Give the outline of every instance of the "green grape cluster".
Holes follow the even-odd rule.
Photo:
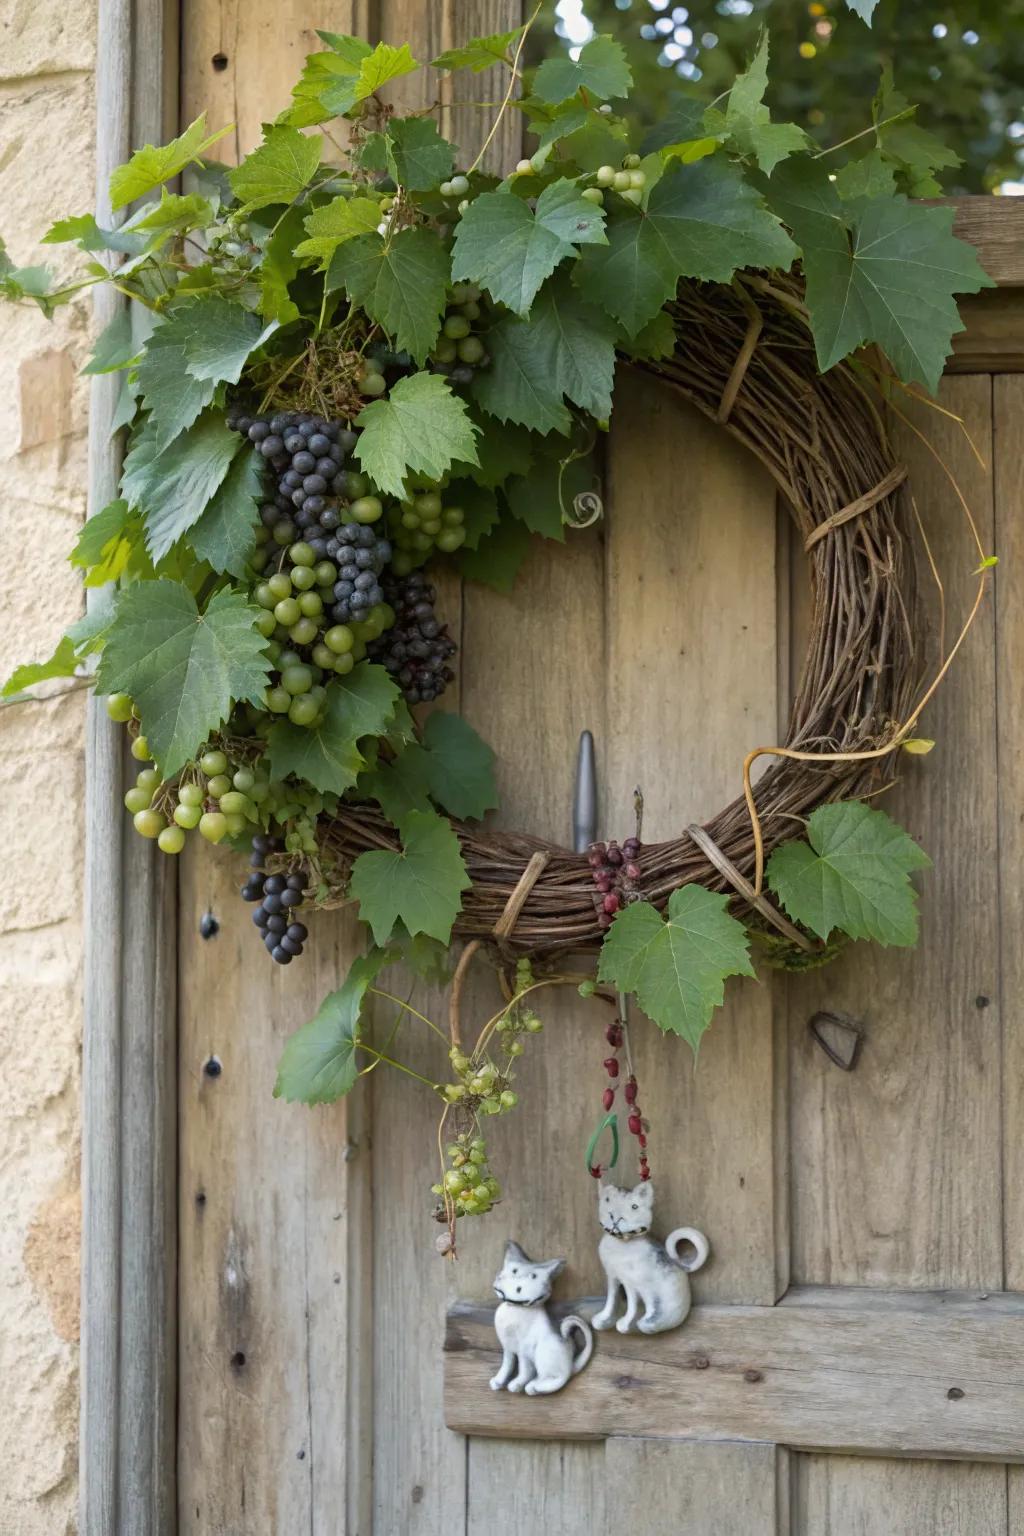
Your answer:
[[[207,253],[211,266],[218,277],[244,277],[254,272],[258,265],[260,257],[259,247],[253,242],[251,227],[245,218],[234,218],[212,228],[207,239]]]
[[[471,382],[477,368],[485,366],[490,361],[484,341],[479,333],[481,320],[488,318],[483,292],[476,283],[457,282],[450,289],[440,335],[430,355],[431,372],[444,374],[454,385],[465,385]]]
[[[444,553],[453,553],[463,545],[466,536],[464,510],[451,502],[445,504],[445,491],[436,484],[427,483],[414,488],[408,500],[390,505],[386,514],[389,538],[394,551],[390,564],[391,571],[398,576],[406,575],[426,561],[435,549]]]
[[[501,1196],[500,1184],[490,1171],[485,1140],[467,1130],[445,1147],[446,1167],[442,1182],[432,1185],[432,1192],[438,1196],[447,1195],[453,1203],[456,1216],[485,1214]]]
[[[614,192],[628,202],[637,205],[641,204],[646,183],[646,173],[640,168],[641,158],[636,154],[626,154],[619,168],[609,165],[602,165],[594,174],[594,184],[584,189],[581,196],[599,205],[603,204],[606,192]]]

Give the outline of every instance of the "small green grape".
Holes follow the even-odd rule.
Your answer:
[[[253,808],[252,803],[246,794],[236,790],[230,790],[222,794],[219,801],[220,809],[226,814],[237,814],[247,815]]]
[[[309,646],[314,642],[319,632],[315,619],[301,615],[298,620],[289,628],[288,634],[294,645]]]
[[[124,803],[127,810],[134,815],[149,808],[153,797],[152,792],[143,788],[133,787],[124,794]]]
[[[150,808],[138,810],[134,815],[133,820],[136,831],[141,835],[149,839],[156,839],[167,826],[166,818],[158,812]]]
[[[212,843],[217,844],[227,835],[228,829],[227,816],[219,812],[206,812],[201,816],[198,827],[201,836]]]
[[[518,1095],[512,1090],[506,1089],[501,1092],[500,1097],[500,1103],[502,1108],[507,1109],[513,1109],[518,1103]]]
[[[130,751],[133,758],[139,761],[151,761],[151,755],[145,735],[139,735],[131,743]]]
[[[199,765],[205,775],[209,777],[224,774],[228,767],[228,760],[226,754],[222,751],[214,749],[206,752],[199,758]]]
[[[286,689],[280,686],[275,686],[267,689],[264,695],[264,702],[268,710],[274,714],[286,714],[291,704],[291,696]]]
[[[304,594],[316,585],[316,577],[315,570],[307,566],[295,566],[291,572],[291,579],[294,590]]]
[[[367,524],[377,521],[383,513],[383,505],[377,496],[366,495],[358,498],[352,502],[349,511],[354,521],[358,523]]]
[[[203,814],[201,806],[178,803],[173,812],[173,820],[180,827],[190,830],[197,826]]]
[[[351,629],[347,626],[338,624],[328,629],[324,636],[324,643],[330,650],[340,656],[346,654],[352,650],[355,642],[355,637]]]
[[[469,335],[471,330],[470,321],[462,314],[451,314],[446,317],[443,326],[443,334],[450,339],[456,341]]]
[[[120,692],[109,695],[106,700],[106,708],[109,718],[118,723],[126,723],[132,716],[132,700],[127,693]]]
[[[274,604],[290,596],[292,591],[292,584],[290,576],[285,572],[281,571],[274,574],[265,585],[274,599]]]
[[[313,675],[311,669],[307,666],[299,663],[290,665],[284,668],[281,674],[281,686],[292,696],[309,692],[313,684]]]
[[[291,722],[300,726],[310,726],[314,724],[320,712],[320,702],[310,694],[300,694],[292,699],[288,712],[288,717]]]
[[[227,835],[238,836],[247,830],[247,818],[243,815],[239,813],[229,813],[225,815]]]
[[[273,611],[276,622],[288,629],[300,619],[301,613],[297,600],[291,596],[278,601]]]
[[[159,834],[157,839],[159,848],[165,853],[174,855],[180,853],[185,846],[186,838],[186,831],[179,825],[166,826]]]
[[[140,771],[136,778],[136,787],[154,793],[162,781],[159,771],[155,768],[148,768]]]
[[[267,639],[272,638],[278,623],[272,611],[264,609],[257,615],[256,626],[261,635]]]
[[[595,179],[599,187],[608,187],[614,185],[616,174],[614,167],[610,165],[603,165],[597,170]]]
[[[291,546],[289,550],[289,556],[293,565],[312,568],[316,562],[316,554],[310,545],[304,541],[299,541]]]
[[[585,199],[599,206],[603,204],[604,200],[603,192],[600,187],[589,187],[582,190],[581,196]]]

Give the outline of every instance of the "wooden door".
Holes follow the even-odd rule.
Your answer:
[[[1023,1530],[1024,1376],[1024,1038],[1019,1022],[1024,721],[1018,699],[1024,647],[1019,611],[1024,381],[1010,373],[1024,346],[1013,296],[981,308],[937,412],[914,409],[947,469],[908,426],[899,432],[954,624],[973,588],[953,474],[1002,564],[979,624],[925,725],[935,753],[906,761],[891,807],[936,860],[924,888],[922,945],[912,954],[857,947],[821,973],[737,985],[704,1042],[697,1071],[683,1047],[637,1018],[633,1033],[662,1221],[702,1227],[714,1253],[695,1285],[699,1307],[682,1331],[648,1340],[604,1335],[592,1366],[561,1398],[523,1401],[487,1391],[493,1340],[484,1304],[506,1234],[538,1253],[570,1257],[562,1295],[593,1296],[599,1287],[593,1188],[581,1165],[602,1084],[599,1021],[575,995],[552,1001],[522,1077],[521,1111],[500,1121],[493,1139],[508,1198],[464,1237],[457,1266],[436,1257],[428,1211],[434,1109],[416,1085],[377,1072],[350,1103],[315,1111],[270,1101],[281,1044],[340,979],[356,950],[350,919],[322,917],[302,964],[276,975],[259,962],[230,861],[202,855],[185,863],[181,895],[179,1511],[182,1536],[449,1536],[520,1536],[537,1531],[745,1536],[1003,1536]],[[705,818],[736,791],[743,752],[783,733],[807,602],[803,568],[768,478],[728,439],[649,380],[622,371],[606,462],[607,519],[532,559],[510,596],[448,583],[444,610],[462,645],[459,682],[447,697],[497,750],[504,823],[567,840],[576,738],[586,726],[598,739],[603,831],[626,835],[634,783],[644,786],[650,839]],[[242,5],[233,0],[191,0],[185,7],[184,114],[238,121],[242,148],[281,104],[315,25],[410,42],[417,58],[516,20],[512,0]],[[866,1035],[856,1070],[841,1072],[811,1038],[807,1022],[821,1010],[855,1017]],[[446,128],[469,149],[488,115],[450,105]],[[197,916],[211,907],[222,923],[215,942],[196,941]],[[494,81],[475,76],[457,87],[493,101]],[[438,1076],[443,1062],[427,1039],[418,1064]],[[479,980],[471,1003],[489,1009],[492,989]],[[444,1000],[421,987],[418,1002],[428,1014]],[[494,153],[515,158],[514,124]]]

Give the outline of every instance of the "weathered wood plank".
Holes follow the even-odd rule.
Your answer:
[[[1024,1461],[1024,1296],[1009,1294],[985,1302],[968,1293],[896,1293],[889,1297],[849,1290],[824,1298],[819,1288],[795,1289],[776,1307],[698,1305],[682,1331],[649,1337],[603,1334],[593,1361],[564,1395],[551,1399],[528,1399],[490,1392],[488,1384],[496,1359],[491,1308],[459,1307],[450,1314],[445,1363],[445,1407],[450,1427],[481,1434],[573,1439],[657,1433],[662,1438],[773,1440],[788,1447],[890,1456]]]
[[[925,846],[936,866],[922,877],[921,944],[911,952],[856,945],[823,971],[791,978],[788,988],[791,1042],[791,1134],[794,1276],[800,1283],[973,1286],[997,1291],[1002,1283],[997,926],[992,921],[996,862],[995,705],[992,605],[990,601],[919,729],[938,743],[932,755],[901,761],[901,784],[880,802]],[[921,515],[945,586],[948,636],[951,640],[975,593],[976,554],[958,501],[941,467],[908,430],[899,433]],[[992,547],[991,477],[976,461],[958,422],[921,406],[913,418],[948,464],[974,511],[985,549]],[[855,1072],[839,1072],[808,1035],[807,1022],[818,1009],[838,1010],[866,1022],[868,1037]],[[987,463],[991,460],[990,380],[965,377],[944,383],[940,403],[961,417]],[[926,570],[921,576],[931,615],[938,609]]]
[[[653,381],[624,368],[619,374],[615,415],[608,450],[606,736],[602,747],[603,830],[622,838],[632,831],[632,789],[639,782],[645,793],[644,836],[651,841],[678,835],[681,827],[707,818],[740,791],[742,757],[753,744],[774,737],[777,721],[774,486],[751,456],[737,452],[724,434]],[[747,983],[732,986],[703,1043],[695,1071],[687,1048],[636,1014],[632,1035],[643,1108],[651,1123],[652,1166],[661,1225],[693,1224],[708,1234],[713,1256],[694,1287],[702,1299],[771,1302],[779,1293],[775,1262],[775,1218],[785,1204],[786,1166],[775,1166],[773,1129],[772,989]],[[625,1153],[623,1179],[636,1170],[631,1146]]]
[[[687,1443],[629,1437],[609,1439],[604,1450],[609,1532],[637,1529],[645,1536],[773,1536],[777,1531],[790,1529],[778,1522],[778,1463],[787,1454],[774,1445],[724,1441]]]
[[[954,234],[976,246],[980,262],[990,276],[1001,286],[1024,285],[1024,207],[1019,199],[978,195],[937,201],[954,205]]]
[[[1007,288],[985,291],[977,295],[960,298],[959,307],[965,329],[953,338],[953,353],[947,364],[946,373],[981,373],[1004,374],[1024,371],[1024,289]]]
[[[1019,1525],[1006,1523],[1004,1489],[1006,1473],[1003,1467],[963,1462],[908,1462],[891,1459],[868,1460],[848,1457],[796,1456],[793,1536],[917,1536],[1017,1536]]]

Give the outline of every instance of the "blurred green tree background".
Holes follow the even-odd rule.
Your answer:
[[[842,0],[690,0],[686,6],[667,0],[546,0],[531,41],[535,59],[560,49],[577,49],[596,33],[612,33],[626,48],[636,81],[640,120],[645,125],[657,117],[669,97],[680,94],[709,102],[725,89],[752,54],[762,27],[768,27],[771,46],[769,101],[776,119],[797,121],[824,145],[836,145],[867,126],[882,63],[892,63],[897,88],[919,107],[917,121],[939,135],[964,161],[943,177],[946,193],[983,192],[1024,193],[1024,0],[959,0],[951,5],[928,0],[879,0],[870,31]]]

